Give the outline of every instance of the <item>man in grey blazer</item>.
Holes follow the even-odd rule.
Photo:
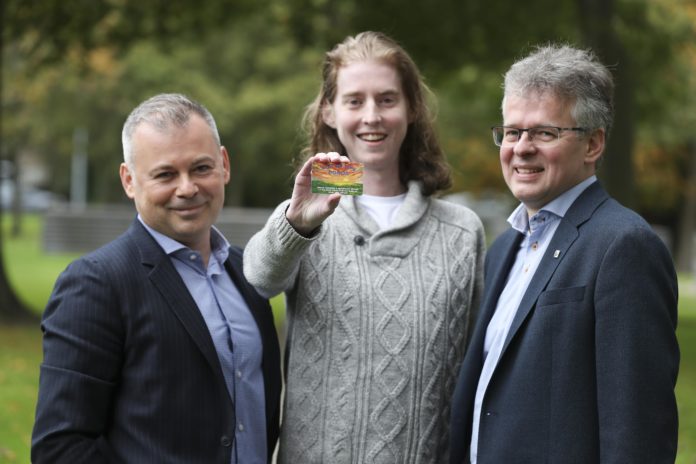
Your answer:
[[[114,241],[70,264],[58,279],[42,319],[44,356],[32,443],[32,462],[51,463],[269,463],[277,439],[281,382],[278,342],[270,306],[242,276],[242,250],[231,246],[213,225],[224,202],[224,189],[230,178],[229,157],[220,140],[213,116],[203,106],[180,94],[161,94],[144,102],[130,114],[123,128],[124,161],[119,172],[125,192],[135,203],[138,215],[128,231]]]
[[[611,74],[590,52],[566,46],[543,46],[513,65],[504,78],[503,126],[493,127],[494,142],[499,146],[503,176],[510,190],[521,203],[508,220],[513,227],[498,238],[490,248],[485,263],[485,295],[453,397],[451,420],[451,462],[487,464],[514,463],[673,463],[676,455],[678,422],[674,389],[680,360],[675,331],[677,320],[677,279],[669,252],[643,219],[608,196],[595,177],[613,117],[613,83]]]

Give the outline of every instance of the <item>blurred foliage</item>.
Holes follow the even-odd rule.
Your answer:
[[[140,101],[158,92],[183,92],[204,103],[216,117],[223,141],[231,155],[233,174],[228,193],[228,204],[271,207],[290,194],[293,160],[303,140],[298,127],[303,110],[318,90],[322,54],[347,35],[368,29],[381,30],[397,38],[415,58],[438,100],[440,133],[455,173],[455,190],[506,191],[499,172],[497,151],[490,141],[489,126],[500,120],[501,76],[513,60],[540,42],[559,41],[587,45],[594,42],[601,57],[606,55],[601,40],[609,34],[624,50],[622,61],[608,63],[624,71],[632,92],[629,114],[618,115],[635,121],[635,135],[618,133],[614,145],[630,147],[637,185],[636,206],[643,214],[662,217],[667,224],[676,222],[687,180],[684,149],[693,132],[696,93],[694,48],[695,0],[633,0],[556,2],[552,0],[531,0],[522,8],[491,1],[432,0],[404,3],[400,0],[221,0],[193,3],[183,0],[6,0],[3,33],[3,156],[28,150],[41,155],[53,173],[45,187],[67,196],[74,130],[85,127],[89,134],[89,200],[95,202],[125,201],[116,172],[121,159],[120,128],[129,111]],[[631,180],[613,176],[605,181],[611,185]]]
[[[70,159],[73,149],[73,131],[83,126],[89,134],[89,198],[96,202],[125,201],[117,174],[121,158],[120,130],[129,111],[139,102],[154,94],[162,92],[183,92],[204,103],[216,117],[222,140],[230,153],[233,171],[228,202],[250,206],[270,206],[289,192],[291,168],[290,161],[298,146],[297,125],[305,105],[313,96],[318,86],[317,69],[321,56],[317,51],[298,49],[279,27],[268,27],[268,12],[260,11],[246,16],[229,27],[210,30],[196,40],[180,40],[175,46],[169,38],[165,44],[146,38],[130,40],[126,49],[104,44],[85,52],[76,44],[65,50],[61,61],[43,61],[38,65],[27,59],[21,38],[6,48],[4,60],[7,86],[3,100],[5,124],[4,145],[6,150],[30,150],[44,155],[52,173],[47,189],[67,195],[69,190]]]

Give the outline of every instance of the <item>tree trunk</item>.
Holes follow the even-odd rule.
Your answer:
[[[11,287],[5,268],[3,247],[2,207],[0,203],[0,323],[35,323],[39,318],[27,309],[20,301]],[[3,89],[2,55],[4,51],[4,46],[3,41],[4,33],[3,29],[5,8],[4,2],[0,2],[0,101],[2,101]],[[3,153],[2,112],[0,110],[0,157]]]
[[[19,161],[19,158],[16,153],[13,157],[13,167],[11,176],[13,187],[13,199],[11,207],[12,215],[12,223],[10,235],[14,238],[21,236],[22,222],[22,214],[23,204],[21,178],[21,169]],[[0,147],[2,141],[1,134],[0,136]]]
[[[605,64],[612,67],[616,86],[614,102],[615,110],[614,126],[610,135],[601,166],[598,173],[610,194],[624,205],[634,208],[637,202],[634,193],[634,172],[632,158],[635,133],[635,121],[634,112],[635,92],[630,59],[613,26],[615,18],[615,0],[578,0],[579,12],[584,40]]]
[[[4,264],[2,248],[0,245],[0,324],[38,323],[39,318],[22,304],[11,287],[7,275]]]
[[[694,245],[696,229],[696,138],[691,138],[687,145],[687,176],[685,184],[685,197],[682,211],[680,217],[680,221],[676,247],[676,257],[675,261],[677,270],[684,272],[696,271],[694,268]]]
[[[3,245],[4,227],[2,227],[2,207],[0,204],[0,323],[36,323],[39,317],[33,313],[23,305],[12,288],[9,281],[5,266]],[[0,149],[2,146],[2,139],[0,134]]]

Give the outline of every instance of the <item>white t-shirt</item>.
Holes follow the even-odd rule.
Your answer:
[[[406,193],[395,196],[387,197],[368,195],[362,195],[355,198],[360,207],[367,211],[376,222],[380,229],[385,229],[391,226],[399,208],[406,198]]]

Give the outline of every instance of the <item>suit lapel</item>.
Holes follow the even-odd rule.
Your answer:
[[[196,304],[183,281],[168,257],[137,219],[136,219],[130,229],[131,234],[140,252],[142,264],[150,269],[149,278],[164,300],[196,344],[214,371],[224,380],[218,356],[214,346],[207,326]]]
[[[521,301],[517,311],[514,317],[503,348],[502,353],[506,350],[511,340],[515,335],[535,305],[538,298],[552,276],[565,255],[568,249],[576,239],[578,235],[577,228],[568,222],[562,219],[540,263],[538,268],[527,289]]]
[[[579,235],[578,229],[580,225],[588,220],[599,205],[609,197],[599,182],[595,182],[582,192],[563,217],[549,245],[541,262],[524,295],[516,313],[507,336],[501,355],[503,356],[507,348],[532,310],[535,306],[539,296],[546,287],[553,274],[566,255],[568,250]],[[517,251],[512,249],[510,253]]]
[[[486,272],[485,284],[487,288],[486,295],[483,305],[485,315],[486,325],[490,322],[497,305],[499,297],[505,287],[508,275],[516,257],[523,235],[513,229],[509,229],[505,235],[500,238],[501,242],[496,249],[500,248],[500,251],[494,255],[487,256],[488,265]]]
[[[476,324],[469,350],[480,349],[481,353],[478,357],[479,371],[483,364],[483,346],[488,325],[495,312],[498,300],[506,283],[507,276],[513,263],[521,240],[523,236],[512,228],[499,238],[491,249],[492,253],[486,257],[485,278],[485,295],[481,305],[481,311]]]
[[[225,263],[225,267],[235,285],[239,291],[256,322],[256,323],[263,338],[265,335],[263,329],[264,325],[262,323],[261,316],[259,313],[260,309],[257,298],[252,295],[249,288],[245,283],[242,267],[241,260],[234,259],[234,251],[231,249],[229,257]]]

